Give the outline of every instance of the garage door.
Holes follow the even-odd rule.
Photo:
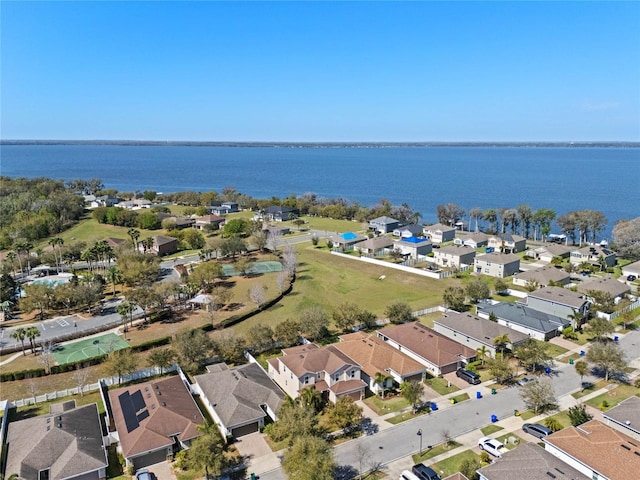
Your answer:
[[[159,463],[167,460],[167,448],[162,449],[134,459],[133,458],[133,462],[136,470],[141,468],[145,468],[151,465]]]
[[[253,433],[259,431],[259,429],[258,422],[256,422],[251,424],[236,428],[232,430],[232,435],[236,438]]]

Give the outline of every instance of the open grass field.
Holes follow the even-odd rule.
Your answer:
[[[85,219],[66,231],[60,233],[59,237],[63,239],[66,244],[82,241],[89,243],[93,243],[109,237],[124,239],[130,239],[127,233],[130,228],[103,224],[98,223],[95,219],[91,218],[90,212]],[[140,239],[156,235],[163,235],[167,232],[163,230],[150,230],[138,229],[140,232]],[[46,240],[42,246],[47,245]]]
[[[93,337],[57,346],[53,349],[53,355],[59,365],[75,362],[108,354],[114,351],[130,347],[128,343],[118,336],[112,333],[109,333],[98,337]]]
[[[462,463],[466,460],[475,460],[480,462],[480,457],[471,450],[466,450],[458,454],[445,459],[430,466],[443,478],[444,478],[459,471]]]

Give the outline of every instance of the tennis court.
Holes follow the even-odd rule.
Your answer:
[[[64,345],[57,345],[54,349],[53,354],[55,359],[60,365],[79,361],[111,353],[111,352],[129,347],[128,343],[118,336],[112,333],[107,334],[82,340]]]
[[[281,263],[277,261],[259,261],[252,264],[251,268],[247,269],[249,274],[262,274],[282,271],[283,267]],[[233,265],[224,264],[226,265],[222,265],[223,271],[225,276],[237,276],[242,274],[234,269]]]

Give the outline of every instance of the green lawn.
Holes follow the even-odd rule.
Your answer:
[[[579,391],[572,394],[575,399],[583,398],[582,397],[607,386],[609,383],[602,379]]]
[[[547,349],[547,353],[552,357],[554,358],[558,356],[567,352],[568,352],[568,349],[562,347],[549,342],[544,342],[537,340],[534,339],[535,342],[545,345]]]
[[[580,353],[573,353],[568,356],[565,357],[557,361],[561,361],[563,363],[570,363],[570,360],[574,360],[574,362],[581,358],[582,357],[578,354]]]
[[[365,399],[364,402],[379,415],[382,415],[399,411],[410,406],[409,402],[403,397],[395,397],[383,399],[375,395]]]
[[[517,435],[513,433],[509,433],[496,437],[496,438],[504,444],[507,449],[510,450],[523,443],[523,439]],[[514,443],[512,443],[511,440],[513,438],[517,441]]]
[[[483,434],[483,435],[488,436],[498,431],[503,430],[503,427],[501,427],[495,424],[490,424],[480,429]]]
[[[467,450],[455,455],[447,458],[430,466],[443,478],[453,474],[459,472],[462,462],[468,459],[480,462],[480,457],[471,450]]]
[[[392,424],[396,424],[418,417],[424,415],[429,412],[422,410],[417,413],[409,412],[403,413],[390,418],[386,419],[386,421]]]
[[[461,394],[453,397],[452,396],[450,400],[454,402],[452,403],[459,403],[463,401],[471,399],[470,398],[470,397],[467,393],[463,393]]]
[[[610,391],[597,396],[586,401],[585,403],[591,406],[605,411],[619,404],[620,402],[633,395],[640,396],[640,389],[636,388],[631,385],[621,385]],[[604,407],[603,402],[605,402],[609,406]]]
[[[562,426],[563,428],[566,427],[571,426],[571,421],[567,413],[567,411],[564,411],[557,413],[546,418],[544,421],[540,422],[541,424],[545,425],[545,421],[548,419],[554,419],[558,421]]]
[[[412,457],[415,463],[420,463],[445,453],[454,449],[461,446],[459,442],[452,441],[448,446],[444,443],[439,444],[429,449],[425,445],[422,455],[418,454],[414,454]]]
[[[521,412],[520,418],[521,417],[523,421],[526,421],[538,415],[536,413],[530,410],[526,410],[528,411]]]
[[[425,380],[425,384],[426,384],[440,395],[445,395],[459,390],[459,388],[452,384],[449,385],[449,383],[445,378],[435,377]]]

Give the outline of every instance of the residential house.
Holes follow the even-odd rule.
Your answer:
[[[503,302],[495,304],[480,302],[477,307],[477,315],[482,318],[489,318],[493,312],[499,324],[500,324],[523,333],[531,337],[541,341],[548,340],[560,334],[564,328],[571,326],[571,322],[567,318],[562,318],[542,312],[518,303],[511,303]]]
[[[385,234],[393,232],[397,228],[399,227],[400,223],[399,221],[393,218],[386,216],[382,216],[377,218],[376,218],[369,221],[369,228],[380,234]]]
[[[453,371],[476,358],[476,351],[457,342],[417,322],[411,322],[403,324],[388,326],[376,332],[379,337],[393,347],[424,365],[429,373],[434,376],[439,376]]]
[[[304,388],[312,387],[321,393],[324,399],[335,403],[341,396],[349,396],[355,400],[361,400],[364,396],[366,384],[361,378],[361,367],[353,360],[339,350],[333,344],[321,348],[312,343],[282,350],[282,356],[268,360],[268,374],[291,398],[297,398]]]
[[[599,292],[603,294],[608,295],[617,303],[628,293],[630,292],[630,288],[627,284],[611,277],[601,278],[591,277],[593,278],[588,278],[584,281],[577,284],[577,291],[584,294],[589,300],[595,303],[591,295],[591,292]]]
[[[542,439],[548,452],[582,473],[592,480],[626,480],[638,478],[640,470],[640,446],[637,440],[597,420],[591,420],[576,427],[570,426],[549,435]]]
[[[587,317],[590,310],[590,303],[586,295],[561,287],[551,286],[547,286],[528,293],[526,305],[536,310],[565,319],[570,318],[577,312]],[[574,323],[573,327],[578,327]]]
[[[640,278],[640,261],[635,262],[622,267],[622,274],[625,279],[630,275],[632,275],[636,277],[636,279]]]
[[[226,201],[216,201],[211,204],[208,208],[212,214],[217,215],[225,215],[230,213],[234,213],[239,211],[238,203],[234,202]]]
[[[269,236],[280,236],[290,234],[291,230],[289,226],[283,225],[276,225],[264,224],[262,230]]]
[[[292,220],[298,217],[298,211],[297,209],[285,206],[269,206],[263,210],[263,218],[266,217],[270,221],[274,221],[279,222]]]
[[[107,479],[106,470],[108,462],[98,406],[94,403],[77,407],[74,400],[59,404],[51,405],[49,414],[40,415],[9,423],[3,454],[5,461],[4,478],[11,478],[14,474],[23,480],[98,480]]]
[[[392,238],[387,236],[380,236],[367,239],[355,245],[354,244],[354,248],[362,253],[367,255],[380,256],[385,254],[387,250],[393,247],[394,242]]]
[[[111,432],[115,426],[115,435],[119,442],[118,449],[128,464],[137,469],[167,460],[180,450],[188,447],[193,439],[200,435],[199,426],[204,424],[204,418],[190,392],[179,375],[115,389],[108,392],[107,416]]]
[[[606,424],[640,441],[640,397],[634,395],[619,403],[618,405],[604,412],[602,416],[606,419]]]
[[[423,381],[425,377],[425,368],[422,364],[394,348],[378,337],[364,332],[357,332],[340,336],[340,342],[333,344],[336,348],[359,364],[361,368],[361,377],[367,384],[370,390],[375,393],[381,390],[381,385],[376,383],[376,374],[381,373],[389,377],[384,387],[389,388],[394,380],[397,384],[412,380]]]
[[[516,234],[504,233],[505,234],[495,235],[488,238],[488,247],[492,247],[498,252],[509,254],[521,252],[525,251],[526,247],[526,239]]]
[[[529,285],[535,285],[538,287],[546,287],[551,283],[555,285],[567,285],[570,281],[570,275],[562,269],[557,268],[553,266],[548,265],[542,267],[514,274],[513,279],[513,284],[525,287]]]
[[[106,195],[97,197],[89,203],[89,208],[93,209],[100,207],[111,207],[117,205],[120,200],[119,198]]]
[[[115,249],[126,243],[126,241],[127,240],[119,238],[109,237],[103,240],[105,240],[107,244],[108,245],[113,249]]]
[[[115,206],[131,210],[138,210],[142,209],[151,208],[152,202],[144,198],[138,198],[130,200],[118,202]]]
[[[177,216],[164,213],[158,213],[158,217],[161,222],[164,222],[165,220],[174,224],[176,229],[180,229],[191,228],[195,226],[196,220],[195,218],[187,216]]]
[[[178,248],[178,242],[177,238],[158,235],[153,237],[153,244],[151,248],[151,253],[154,253],[159,256],[163,256],[171,254],[177,252]],[[144,247],[142,242],[138,242],[138,250],[144,251]]]
[[[598,268],[606,268],[615,266],[617,259],[615,252],[605,247],[596,244],[587,246],[571,251],[570,256],[570,262],[575,265],[579,265],[585,262],[597,267]]]
[[[259,431],[268,420],[277,421],[277,413],[285,399],[285,395],[279,387],[273,382],[259,364],[251,363],[230,368],[223,362],[206,367],[208,373],[195,376],[194,391],[199,394],[202,401],[224,437],[232,437],[236,438]]]
[[[454,240],[454,244],[462,246],[467,246],[476,249],[488,245],[489,236],[482,232],[477,232],[472,234],[465,237],[456,237]]]
[[[432,225],[423,227],[423,233],[432,243],[436,243],[438,244],[453,241],[455,237],[456,228],[451,226],[444,225],[440,223],[437,223]]]
[[[526,250],[526,255],[541,262],[550,263],[555,257],[564,258],[562,259],[569,258],[570,252],[574,250],[575,248],[571,246],[553,243],[549,243],[538,247],[531,247]]]
[[[467,313],[460,313],[453,311],[447,311],[441,318],[434,321],[434,330],[439,333],[459,343],[477,351],[484,347],[489,356],[495,357],[496,351],[494,343],[495,338],[507,335],[510,341],[506,347],[512,350],[529,339],[528,335],[519,331],[514,330],[496,322]]]
[[[394,242],[393,247],[394,249],[398,249],[404,255],[414,259],[418,259],[427,255],[432,252],[432,244],[428,239],[421,237],[406,237]]]
[[[517,255],[510,253],[491,252],[476,257],[474,261],[474,273],[480,273],[499,278],[505,278],[519,272],[520,266],[520,259]]]
[[[414,237],[418,237],[422,236],[423,232],[423,226],[416,224],[408,224],[406,225],[402,225],[397,228],[393,230],[393,236],[403,238]]]
[[[195,222],[193,228],[200,230],[204,230],[210,228],[214,230],[218,230],[224,224],[225,218],[217,215],[210,214],[194,218]],[[211,225],[211,227],[208,226]]]
[[[333,234],[329,236],[329,240],[333,243],[333,248],[345,251],[352,250],[355,248],[355,245],[366,240],[368,237],[352,232],[346,232],[341,234]]]
[[[518,478],[529,480],[592,480],[576,469],[570,466],[535,443],[524,443],[507,452],[487,466],[483,467],[477,471],[480,480],[511,480]]]
[[[449,246],[442,247],[434,251],[434,258],[436,265],[445,268],[453,267],[460,268],[463,266],[473,265],[476,254],[475,248],[451,245]]]

